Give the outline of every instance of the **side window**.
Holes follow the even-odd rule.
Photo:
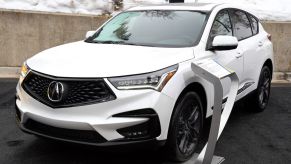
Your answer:
[[[232,28],[229,15],[227,10],[223,10],[218,13],[213,24],[210,34],[210,38],[213,39],[215,36],[220,35],[228,35],[232,36],[233,34]]]
[[[256,35],[258,32],[258,23],[257,18],[256,20],[253,16],[249,15],[249,17],[250,19],[253,32],[253,35]]]
[[[231,19],[233,23],[234,32],[234,36],[236,36],[238,40],[241,40],[249,37],[252,36],[252,31],[250,23],[247,16],[244,12],[238,10],[234,10],[232,14]]]

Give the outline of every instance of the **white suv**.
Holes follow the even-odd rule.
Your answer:
[[[191,63],[208,59],[212,59],[227,68],[235,71],[239,78],[239,89],[237,93],[237,100],[251,93],[251,103],[254,111],[263,111],[266,107],[269,98],[273,67],[273,49],[269,34],[265,32],[262,26],[254,15],[229,4],[196,4],[183,4],[134,7],[115,16],[108,21],[96,31],[87,33],[88,38],[84,41],[66,44],[46,50],[27,60],[22,67],[20,80],[17,87],[16,104],[17,119],[22,130],[29,133],[59,140],[100,146],[138,143],[154,141],[165,145],[170,157],[175,160],[182,161],[189,159],[194,152],[200,139],[204,119],[212,115],[213,97],[213,85],[195,74],[191,69]],[[230,79],[222,80],[224,91],[224,102],[228,96]]]

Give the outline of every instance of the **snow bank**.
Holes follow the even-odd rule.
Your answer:
[[[57,12],[68,13],[72,13],[93,14],[98,15],[104,13],[112,12],[113,6],[113,0],[0,0],[0,8],[11,9],[31,10],[38,11]],[[239,5],[243,7],[263,20],[287,21],[291,21],[291,0],[198,0],[198,2],[228,3],[234,3]],[[166,0],[124,0],[124,8],[128,8],[140,4],[152,3],[156,4],[161,3],[166,3]],[[196,0],[184,0],[190,2]]]
[[[29,10],[36,11],[56,12],[67,13],[75,13],[90,14],[99,15],[103,13],[105,13],[112,12],[113,8],[113,1],[115,0],[0,0],[0,8],[9,9]],[[123,0],[124,4],[124,8],[128,8],[140,4],[145,4],[152,3],[154,4],[163,3],[167,2],[164,0]]]
[[[11,9],[29,10],[38,11],[54,12],[69,13],[74,13],[91,14],[95,14],[99,15],[112,9],[112,1],[110,0],[0,0],[0,8]]]
[[[204,2],[223,3],[235,3],[235,4],[240,6],[252,13],[262,20],[266,20],[283,21],[291,21],[291,0],[199,0],[199,2]]]

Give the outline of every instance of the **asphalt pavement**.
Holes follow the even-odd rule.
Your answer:
[[[216,147],[215,155],[221,156],[226,159],[223,164],[291,164],[291,84],[272,85],[271,97],[268,107],[263,113],[253,113],[248,111],[245,100],[240,101],[236,104],[229,121]],[[35,136],[23,133],[17,126],[15,121],[14,102],[15,88],[17,81],[14,79],[0,79],[0,164],[19,163],[23,164],[56,163],[89,163],[108,164],[115,163],[138,164],[164,164],[169,163],[160,154],[160,152],[149,149],[144,150],[144,147],[131,149],[125,148],[103,148],[58,142],[35,137]]]

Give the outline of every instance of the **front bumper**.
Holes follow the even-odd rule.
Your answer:
[[[142,145],[149,146],[147,145],[158,146],[164,146],[166,142],[166,140],[158,140],[154,138],[150,139],[130,140],[125,140],[107,141],[100,135],[94,131],[79,130],[75,130],[65,129],[54,127],[47,125],[39,123],[38,123],[34,125],[29,125],[30,128],[25,128],[24,124],[20,123],[20,111],[17,106],[15,106],[16,116],[16,121],[20,129],[24,132],[29,134],[33,134],[38,136],[66,142],[70,142],[74,143],[81,144],[96,146],[118,146],[125,145],[130,146],[132,145],[137,146]],[[29,119],[28,124],[33,124],[36,122]],[[35,128],[41,129],[42,133],[38,130],[34,129]],[[31,128],[33,127],[31,126],[35,126],[38,125],[38,127]],[[53,132],[53,131],[57,131],[58,133]]]
[[[16,112],[20,127],[23,131],[46,137],[66,141],[92,145],[115,145],[155,141],[164,141],[167,137],[168,128],[171,116],[172,110],[174,106],[174,102],[171,98],[164,94],[153,90],[139,90],[121,91],[117,90],[108,83],[113,91],[116,95],[117,99],[112,101],[102,103],[80,106],[54,109],[36,100],[24,91],[19,84],[17,87]],[[149,124],[155,129],[160,128],[159,134],[154,137],[146,138],[130,139],[118,130],[137,126],[150,121],[150,117],[134,116],[113,117],[117,115],[133,111],[140,109],[152,109],[156,114],[159,124],[160,125]]]

